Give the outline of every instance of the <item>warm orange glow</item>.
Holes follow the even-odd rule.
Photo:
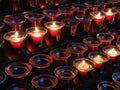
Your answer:
[[[14,37],[15,38],[17,38],[19,35],[17,31],[16,30]]]
[[[109,54],[107,55],[113,56],[117,56],[118,54],[117,50],[114,49],[116,48],[111,48],[107,53]]]
[[[90,65],[83,60],[78,66],[78,69],[81,70],[86,70],[90,69]]]
[[[39,32],[39,31],[37,27],[35,27],[35,32]]]

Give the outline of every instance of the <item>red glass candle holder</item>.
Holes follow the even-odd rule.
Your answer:
[[[89,51],[94,51],[98,50],[100,45],[101,45],[101,43],[96,37],[92,36],[87,36],[83,38],[83,42],[88,46]]]
[[[111,43],[114,39],[114,35],[110,33],[102,32],[104,33],[100,32],[102,33],[98,33],[96,36],[97,38],[102,44],[104,46],[110,45]]]
[[[44,74],[40,74],[40,75],[33,77],[31,81],[32,85],[38,90],[50,90],[54,89],[54,88],[58,83],[58,81],[56,77],[52,75]]]
[[[119,90],[119,86],[114,83],[115,82],[107,81],[102,81],[98,83],[97,88],[99,90]]]
[[[57,77],[59,79],[59,83],[58,86],[59,84],[58,88],[62,88],[60,89],[65,90],[69,88],[73,88],[72,87],[74,83],[74,81],[73,81],[78,73],[78,72],[75,68],[68,66],[60,66],[56,68],[55,67],[54,73]]]
[[[27,36],[27,34],[25,32],[21,31],[11,31],[6,33],[5,33],[3,37],[5,40],[9,41],[9,42],[13,48],[20,48],[24,40]]]
[[[4,83],[6,81],[6,77],[7,77],[5,73],[2,71],[0,71],[0,85]]]
[[[75,19],[67,18],[65,19],[64,19],[60,22],[62,22],[66,25],[64,26],[67,27],[67,30],[68,28],[70,32],[70,36],[76,36],[77,32],[77,27],[79,23],[79,21]]]
[[[61,37],[61,30],[64,26],[64,23],[63,22],[55,21],[49,21],[51,22],[47,22],[43,25],[49,30],[50,36],[55,37],[56,37],[56,41],[60,41]]]
[[[116,72],[112,74],[112,78],[117,85],[120,85],[120,72]]]
[[[84,54],[87,50],[88,48],[85,44],[81,43],[76,43],[72,42],[68,44],[67,47],[72,53],[73,54],[75,59],[79,58],[84,56]]]
[[[16,31],[21,30],[22,30],[22,26],[26,20],[22,15],[11,15],[7,16],[5,19],[4,17],[4,22],[11,27],[11,30],[18,30]]]
[[[120,52],[116,46],[112,45],[108,45],[108,46],[103,47],[103,52],[109,56],[110,60],[115,60],[120,54]]]
[[[18,11],[20,8],[20,0],[8,0],[11,8],[13,9],[11,10]]]
[[[35,8],[36,6],[37,8],[39,4],[39,0],[27,0],[29,4],[29,6]]]
[[[29,22],[30,20],[31,25],[34,26],[40,26],[41,25],[41,21],[46,17],[42,14],[36,13],[29,12],[31,13],[27,13],[25,16],[25,17]]]
[[[87,73],[95,68],[95,64],[92,60],[85,58],[80,58],[73,61],[73,66],[78,70],[80,75],[85,76]]]
[[[97,68],[100,68],[103,64],[109,60],[108,56],[103,53],[104,52],[95,51],[94,52],[90,52],[88,55],[88,57],[92,60],[94,61],[92,62],[95,62]]]
[[[58,17],[62,14],[60,12],[56,10],[49,9],[47,10],[43,10],[43,14],[45,14],[45,16],[49,18],[50,21],[54,21],[54,20],[58,19]]]
[[[92,17],[91,17],[87,15],[83,16],[85,15],[81,15],[79,14],[74,17],[78,20],[79,20],[80,24],[79,23],[80,27],[82,27],[83,28],[85,32],[92,32],[90,31],[91,29],[91,25]]]
[[[5,73],[10,76],[14,78],[22,78],[26,76],[31,72],[32,68],[33,67],[29,64],[24,62],[14,62],[16,63],[12,63],[5,67]]]
[[[42,47],[43,39],[48,30],[42,27],[29,27],[31,28],[27,28],[26,31],[26,32],[30,37],[35,44],[40,44]]]
[[[68,59],[71,55],[71,53],[69,49],[61,48],[57,48],[51,51],[50,52],[50,56],[52,56],[55,61],[54,60],[55,66],[68,65]]]
[[[49,73],[50,66],[53,61],[52,57],[48,55],[44,54],[36,54],[38,55],[34,55],[29,59],[29,63],[34,67],[38,69],[37,70],[40,72],[38,73],[45,73],[43,74],[48,73]]]

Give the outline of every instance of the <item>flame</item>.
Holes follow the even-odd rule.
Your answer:
[[[101,16],[101,12],[100,12],[95,16]]]
[[[115,48],[113,48],[107,52],[109,53],[107,54],[114,56],[118,55],[117,50],[116,52]]]
[[[37,27],[35,27],[35,32],[39,32],[39,31]]]
[[[15,37],[18,37],[19,35],[17,31],[15,33]]]
[[[56,23],[54,21],[51,26],[54,27],[56,27]]]
[[[83,59],[82,64],[85,64],[85,61]]]
[[[111,13],[112,11],[112,9],[108,9],[108,13]]]

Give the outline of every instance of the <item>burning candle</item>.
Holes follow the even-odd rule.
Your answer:
[[[73,61],[73,66],[78,70],[80,75],[86,75],[87,73],[88,72],[94,69],[95,67],[95,66],[94,62],[86,58],[80,58]]]
[[[52,21],[45,23],[45,27],[48,28],[49,32],[52,37],[56,37],[57,41],[59,41],[60,37],[61,28],[64,26],[64,23],[57,21]]]
[[[104,53],[96,51],[92,52],[91,51],[88,55],[88,57],[92,60],[94,61],[92,62],[95,62],[97,68],[100,68],[101,67],[103,63],[107,62],[109,59],[107,56],[107,55],[104,54]]]
[[[112,45],[108,45],[110,46],[105,46],[103,49],[104,54],[105,53],[109,56],[111,60],[115,60],[117,56],[119,56],[120,55],[120,51],[118,50],[116,46]]]
[[[47,33],[47,29],[46,29],[42,27],[31,27],[27,29],[26,32],[28,33],[35,44],[41,44],[42,45],[43,38],[46,33]]]
[[[9,31],[11,32],[7,32],[5,35],[4,33],[4,37],[3,35],[4,39],[8,40],[13,48],[19,48],[23,42],[24,38],[25,39],[27,35],[25,32],[21,31]]]

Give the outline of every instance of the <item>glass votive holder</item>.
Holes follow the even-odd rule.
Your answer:
[[[6,75],[3,71],[0,71],[0,85],[4,83],[5,81],[7,76]]]
[[[33,86],[31,84],[25,83],[21,82],[23,83],[15,83],[8,87],[6,90],[34,90]]]
[[[79,21],[75,19],[67,18],[64,19],[60,22],[62,22],[66,25],[64,26],[67,27],[68,31],[69,29],[70,36],[76,36],[77,32],[77,27],[79,23]]]
[[[101,2],[100,0],[99,3],[101,3],[101,10],[106,8],[110,8],[112,6],[109,4],[112,4],[108,1],[110,0],[106,1],[105,0]]]
[[[115,14],[117,13],[115,9],[110,8],[106,8],[102,10],[103,14],[104,12],[105,18],[108,22],[109,23],[113,23],[114,21]]]
[[[50,9],[46,10],[43,10],[43,14],[45,14],[45,16],[49,18],[50,21],[54,21],[54,20],[58,19],[58,17],[62,14],[60,12],[56,10],[51,10],[53,9],[49,10]]]
[[[108,81],[103,81],[99,83],[98,82],[97,89],[100,90],[119,90],[119,88],[115,83]]]
[[[13,48],[20,48],[24,40],[27,36],[27,34],[25,32],[21,31],[10,31],[6,33],[5,33],[3,37],[3,38],[9,42]]]
[[[3,21],[12,28],[10,29],[12,30],[18,30],[16,31],[21,30],[22,30],[22,26],[26,20],[23,16],[19,15],[10,15],[6,17],[6,19],[5,17]]]
[[[57,48],[51,51],[50,52],[50,56],[52,56],[54,60],[54,66],[59,66],[68,65],[68,59],[71,55],[71,51],[69,49],[61,48]]]
[[[100,45],[101,45],[101,43],[96,37],[92,36],[87,36],[83,38],[83,42],[88,46],[89,51],[94,51],[98,50]]]
[[[84,76],[88,74],[87,73],[91,71],[95,68],[95,64],[92,60],[85,58],[80,58],[73,61],[73,66],[78,70],[80,75]]]
[[[44,37],[48,31],[46,28],[42,27],[29,27],[31,28],[27,28],[26,31],[26,32],[30,37],[35,44],[40,44],[40,46],[42,46]]]
[[[80,27],[82,27],[85,32],[90,32],[91,28],[91,25],[92,17],[91,17],[87,15],[84,15],[78,14],[74,17],[78,20],[79,20],[80,25],[79,23]]]
[[[60,41],[61,39],[61,30],[64,26],[64,23],[63,22],[55,21],[49,21],[51,22],[46,22],[44,25],[48,30],[51,37],[56,37],[56,41]]]
[[[29,6],[33,8],[38,7],[39,3],[39,1],[37,0],[27,0],[29,5]]]
[[[73,87],[75,83],[74,84],[74,80],[75,78],[78,73],[78,72],[75,68],[68,66],[60,66],[56,68],[55,67],[54,73],[57,77],[59,79],[58,88],[61,88],[62,90],[66,90],[70,88],[74,88]],[[73,89],[69,89],[71,90]]]
[[[88,48],[85,44],[81,43],[78,43],[72,42],[67,44],[67,48],[70,50],[74,57],[74,59],[77,59],[83,57],[85,52],[86,52]]]
[[[50,70],[50,66],[53,61],[52,57],[46,54],[39,54],[35,55],[34,54],[31,58],[30,56],[29,62],[31,65],[39,71],[39,73],[43,73],[43,74],[47,73],[51,73],[49,72]]]
[[[13,11],[18,11],[20,8],[20,0],[8,0],[9,2],[9,4]]]
[[[108,55],[108,57],[111,59],[109,60],[114,60],[120,55],[120,51],[118,49],[115,45],[110,45],[103,47],[103,52]]]
[[[112,78],[117,85],[120,85],[120,72],[116,72],[112,74]]]
[[[96,35],[97,39],[101,42],[103,46],[106,46],[111,44],[114,39],[114,35],[110,33],[102,32],[97,34]]]
[[[34,26],[40,26],[41,25],[41,21],[46,17],[42,14],[36,13],[29,12],[31,13],[27,13],[24,17],[29,21],[30,21],[31,25]]]
[[[23,62],[14,62],[16,63],[12,63],[5,67],[5,73],[10,76],[14,78],[18,78],[16,79],[22,78],[28,75],[32,70],[32,66],[30,64]]]
[[[94,62],[95,62],[97,68],[100,68],[103,64],[109,60],[108,56],[103,53],[104,52],[95,51],[94,52],[90,52],[88,55],[89,58]]]
[[[56,77],[52,75],[45,74],[42,74],[38,75],[32,78],[31,82],[34,87],[38,90],[53,90],[58,83],[58,81]]]

